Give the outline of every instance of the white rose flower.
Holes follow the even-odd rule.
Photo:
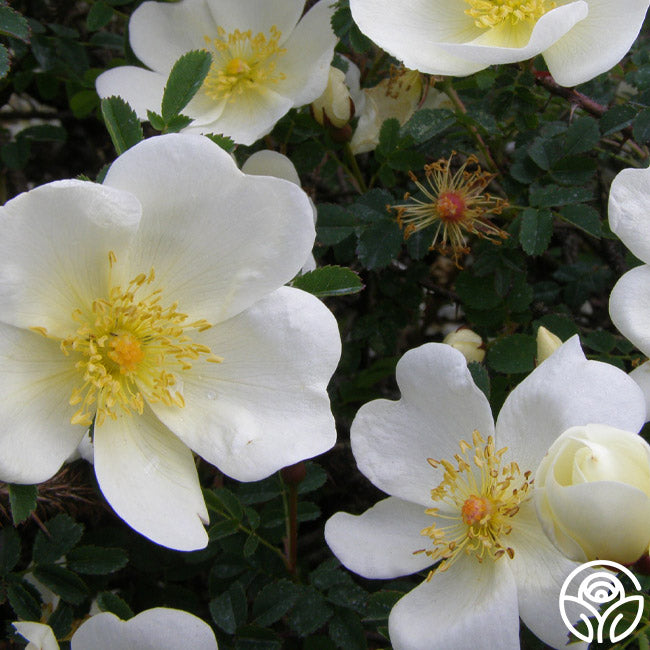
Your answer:
[[[190,50],[207,49],[212,55],[212,65],[200,90],[183,112],[194,120],[184,132],[221,133],[242,144],[249,145],[270,131],[278,120],[292,108],[308,104],[321,95],[326,86],[336,38],[329,24],[333,10],[331,0],[321,0],[301,19],[306,0],[183,0],[177,3],[145,2],[132,14],[129,24],[130,44],[135,54],[150,70],[132,66],[123,66],[106,71],[97,78],[97,93],[102,97],[118,95],[128,101],[142,121],[147,119],[147,110],[159,112],[165,84],[175,61]]]
[[[488,401],[474,383],[461,353],[447,345],[431,343],[407,352],[397,364],[396,377],[402,396],[399,401],[377,400],[363,406],[352,423],[351,436],[353,454],[363,474],[390,496],[359,516],[337,512],[325,526],[326,542],[345,566],[365,577],[389,579],[421,571],[440,561],[423,583],[398,601],[389,616],[389,631],[394,649],[519,648],[519,617],[543,641],[554,648],[565,647],[569,638],[557,604],[562,583],[577,565],[561,555],[544,534],[535,512],[531,484],[535,470],[551,443],[570,426],[593,421],[631,430],[639,429],[645,418],[645,403],[639,387],[622,371],[608,364],[586,360],[574,336],[518,385],[506,399],[495,426]]]
[[[650,0],[621,0],[615,2],[600,0],[581,0],[554,2],[550,0],[446,0],[350,0],[352,15],[362,32],[408,67],[430,74],[465,76],[492,65],[522,61],[542,53],[550,71],[557,83],[566,86],[582,83],[610,69],[624,56],[638,35]]]
[[[650,446],[638,434],[599,424],[589,424],[568,429],[554,442],[538,467],[535,477],[534,501],[543,528],[558,549],[568,557],[579,562],[602,559],[628,564],[637,560],[648,548],[650,541]]]
[[[204,136],[175,134],[148,139],[128,150],[112,164],[103,184],[72,180],[50,183],[14,198],[0,209],[0,388],[5,396],[0,407],[0,480],[17,483],[39,483],[53,476],[93,424],[94,468],[101,490],[112,507],[130,526],[159,544],[186,551],[208,544],[203,522],[208,518],[198,479],[192,450],[237,480],[256,481],[281,468],[326,451],[336,440],[326,387],[339,359],[340,341],[335,317],[314,296],[282,285],[295,276],[311,250],[315,236],[311,205],[300,187],[280,179],[242,174],[228,154]]]
[[[72,650],[130,650],[134,648],[141,650],[182,650],[187,647],[196,650],[217,650],[217,643],[214,633],[208,624],[194,615],[181,610],[160,607],[143,611],[127,621],[123,621],[113,614],[105,612],[94,615],[82,623],[73,635],[70,644]],[[29,641],[27,650],[60,650],[50,626],[38,623],[21,621],[12,623],[19,634]]]

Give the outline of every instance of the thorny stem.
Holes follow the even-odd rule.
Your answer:
[[[495,173],[500,176],[501,172],[493,158],[489,149],[476,127],[472,124],[468,124],[467,128],[470,132],[483,156],[488,166]],[[467,109],[453,87],[450,77],[444,77],[439,86],[449,98],[457,111],[466,115]]]
[[[593,116],[600,118],[610,109],[607,106],[600,104],[582,93],[574,89],[561,86],[548,74],[544,73],[536,73],[535,78],[536,82],[552,94],[564,98],[572,104],[578,106]],[[633,138],[633,131],[630,125],[620,131],[625,137],[629,145],[642,160],[648,158],[648,153],[635,142]]]

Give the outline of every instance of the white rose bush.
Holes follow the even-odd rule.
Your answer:
[[[9,648],[90,650],[138,648],[409,650],[496,648],[505,650],[580,647],[595,622],[585,619],[577,585],[562,584],[588,561],[592,579],[615,562],[640,582],[624,579],[626,597],[650,610],[650,292],[650,33],[645,23],[649,0],[146,0],[45,3],[0,3],[0,634]],[[650,624],[626,605],[617,609],[630,648],[650,644]]]

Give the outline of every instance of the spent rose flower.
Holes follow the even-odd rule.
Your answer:
[[[194,650],[217,650],[217,643],[214,633],[208,624],[194,615],[181,610],[160,607],[146,610],[126,621],[120,619],[112,613],[105,612],[94,615],[83,622],[74,633],[70,642],[71,650],[129,650],[133,648],[140,650],[177,650],[181,648],[190,648]],[[40,623],[22,621],[12,623],[19,634],[29,641],[26,650],[59,650],[59,646],[50,627]]]
[[[102,492],[117,514],[137,531],[163,545],[183,550],[205,547],[207,513],[196,472],[193,451],[231,477],[245,481],[258,480],[287,465],[328,450],[336,439],[326,388],[341,353],[336,320],[320,301],[305,292],[282,286],[296,274],[310,252],[315,236],[311,205],[301,188],[282,179],[242,174],[228,154],[204,136],[174,134],[150,138],[128,150],[112,164],[102,185],[73,179],[51,183],[17,196],[0,209],[3,234],[0,244],[0,383],[5,397],[0,408],[0,480],[17,483],[37,483],[52,477],[92,424],[95,472]]]
[[[391,119],[397,119],[401,125],[405,124],[419,108],[454,108],[446,94],[432,87],[426,88],[419,72],[401,67],[391,67],[390,76],[372,87],[359,89],[359,70],[351,61],[345,78],[349,80],[352,96],[359,119],[350,144],[353,153],[358,154],[374,150],[379,143],[379,134],[384,121]]]
[[[418,196],[413,196],[408,191],[404,197],[406,203],[392,205],[397,214],[397,219],[406,239],[418,231],[429,228],[432,232],[430,249],[452,256],[457,266],[461,257],[470,251],[467,242],[467,235],[473,235],[498,244],[509,235],[497,226],[487,216],[491,214],[499,215],[508,205],[507,201],[484,191],[495,175],[482,170],[475,156],[470,155],[455,172],[451,172],[451,162],[455,152],[447,159],[441,159],[425,166],[425,182],[421,182],[413,172],[408,173],[418,191]],[[472,172],[468,171],[467,166],[476,166]]]
[[[182,0],[176,3],[144,2],[132,14],[129,24],[130,44],[135,54],[150,70],[133,66],[123,66],[106,71],[97,78],[96,87],[101,98],[117,94],[128,101],[142,120],[147,120],[147,110],[159,111],[166,82],[174,62],[190,50],[204,49],[212,53],[212,64],[203,85],[183,113],[194,120],[183,131],[205,134],[223,133],[239,143],[249,145],[270,131],[278,120],[292,108],[307,104],[320,96],[326,86],[336,38],[330,26],[333,9],[331,0],[321,0],[301,18],[306,0]]]
[[[635,562],[648,548],[650,541],[650,447],[639,434],[600,424],[588,424],[569,428],[553,443],[538,467],[535,477],[534,502],[543,528],[558,549],[569,558],[579,562],[602,559],[628,564]]]
[[[597,0],[552,1],[548,0],[408,0],[399,3],[392,0],[350,0],[352,15],[362,32],[408,67],[430,74],[462,76],[472,74],[491,65],[517,62],[542,54],[550,72],[559,85],[570,86],[585,82],[613,67],[626,53],[638,35],[650,0],[620,0],[616,3]]]
[[[551,443],[568,427],[594,421],[632,430],[640,428],[645,416],[645,404],[639,388],[624,372],[608,364],[586,360],[574,336],[522,381],[506,399],[495,426],[487,399],[474,383],[461,353],[447,345],[431,343],[407,352],[397,364],[396,375],[401,394],[400,401],[376,400],[361,408],[351,427],[352,450],[361,472],[389,496],[359,516],[338,512],[325,524],[326,543],[346,567],[367,578],[393,578],[425,570],[438,562],[423,583],[398,601],[388,618],[392,647],[414,649],[519,648],[519,616],[542,641],[556,648],[564,647],[569,638],[557,604],[562,582],[577,565],[561,555],[544,534],[534,509],[531,484],[535,470]]]

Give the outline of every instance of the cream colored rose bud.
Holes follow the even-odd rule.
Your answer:
[[[337,128],[341,128],[347,124],[354,114],[354,105],[351,99],[349,90],[345,82],[345,74],[339,69],[331,66],[327,86],[322,95],[311,104],[314,119],[320,124],[326,126],[329,124]]]
[[[581,562],[598,559],[604,559],[622,563],[633,563],[647,550],[650,542],[650,446],[637,434],[600,424],[590,424],[569,428],[552,445],[538,467],[534,482],[534,503],[543,528],[556,547],[570,559]]]
[[[469,362],[482,362],[485,357],[485,351],[482,338],[475,332],[468,328],[461,328],[450,333],[443,339],[443,343],[450,345],[461,352]]]
[[[539,326],[537,333],[537,363],[540,364],[549,357],[562,345],[562,340],[557,336],[543,326]]]

